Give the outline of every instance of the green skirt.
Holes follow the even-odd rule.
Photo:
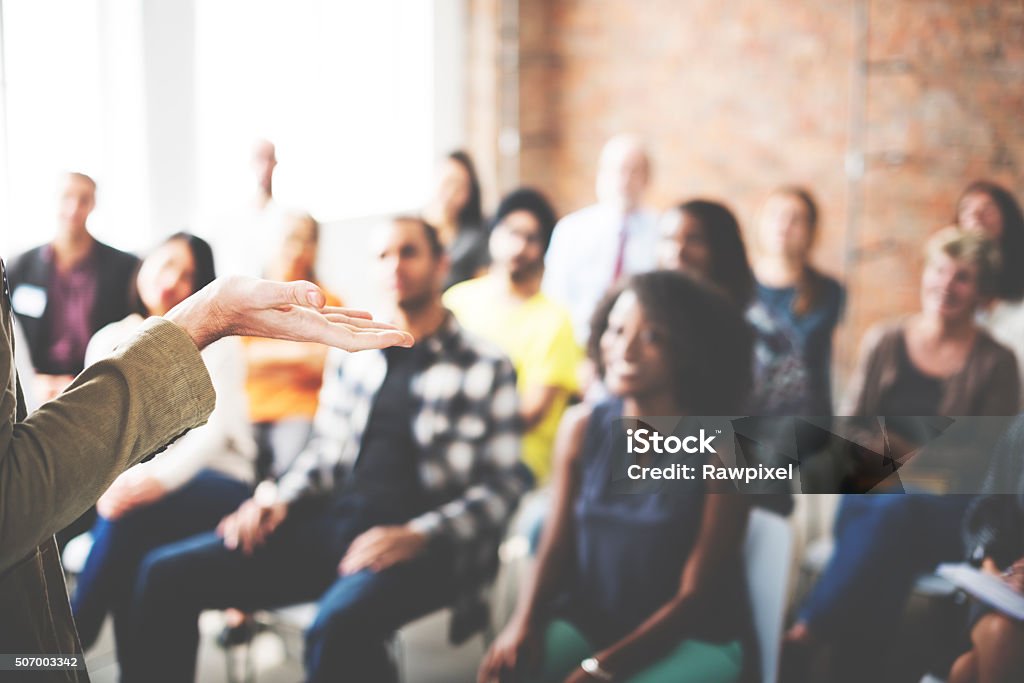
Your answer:
[[[743,664],[743,649],[739,641],[718,644],[695,640],[684,640],[665,656],[626,679],[624,683],[735,683],[740,677]],[[518,679],[523,683],[560,683],[579,666],[582,660],[593,655],[595,649],[573,625],[564,620],[554,620],[547,627],[544,637],[544,650],[540,672]]]

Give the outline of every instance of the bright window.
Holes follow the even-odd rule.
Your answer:
[[[5,135],[0,182],[0,254],[7,256],[49,238],[53,231],[56,183],[61,170],[81,170],[97,178],[101,191],[91,224],[97,236],[129,250],[145,247],[161,235],[234,206],[253,190],[249,164],[252,142],[263,136],[277,143],[279,161],[274,193],[283,204],[306,209],[324,221],[411,209],[421,203],[428,191],[433,167],[439,153],[460,140],[450,133],[444,141],[445,120],[458,121],[459,101],[437,104],[435,92],[451,93],[451,79],[437,79],[439,53],[447,73],[456,74],[462,65],[452,62],[451,45],[458,42],[456,0],[376,0],[369,2],[322,0],[209,0],[153,5],[147,0],[5,0],[3,41],[7,82]],[[168,103],[187,103],[177,110],[160,111]]]
[[[418,205],[427,190],[436,152],[434,145],[434,114],[433,3],[422,0],[376,0],[372,2],[340,2],[329,0],[224,0],[196,3],[197,94],[200,203],[204,210],[218,210],[225,199],[251,191],[247,165],[253,140],[264,136],[277,144],[279,163],[275,177],[275,195],[285,204],[306,208],[319,218],[328,220],[404,209]]]

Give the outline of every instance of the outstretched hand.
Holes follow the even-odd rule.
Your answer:
[[[389,324],[373,321],[369,313],[355,309],[325,306],[325,295],[316,285],[303,281],[283,283],[238,276],[218,279],[172,309],[164,318],[179,325],[190,335],[200,350],[221,337],[238,335],[320,343],[350,351],[387,348],[393,346],[413,346],[413,337]]]

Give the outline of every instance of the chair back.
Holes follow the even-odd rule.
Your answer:
[[[761,658],[761,683],[777,683],[780,649],[782,638],[793,541],[793,532],[787,519],[777,514],[755,507],[750,514],[744,548],[745,573],[749,591],[754,627]]]

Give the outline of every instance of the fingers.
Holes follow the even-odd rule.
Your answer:
[[[386,531],[380,527],[374,527],[357,537],[352,543],[339,564],[339,573],[344,574],[352,574],[371,567],[383,554],[388,544]]]
[[[396,330],[341,330],[335,329],[328,336],[328,344],[351,351],[359,351],[373,349],[382,349],[394,346],[408,348],[414,345],[414,338],[408,333]]]
[[[508,648],[503,640],[499,639],[487,652],[478,672],[477,683],[497,683],[503,671],[514,670],[514,653],[510,653]]]
[[[225,534],[229,526],[233,525],[234,514],[231,514],[224,517],[218,524],[215,529],[215,533],[219,536],[223,538],[225,537]]]
[[[345,324],[358,328],[371,329],[394,330],[398,329],[395,325],[383,322],[375,321],[368,317],[354,317],[344,313],[332,312],[323,311],[323,315],[329,322]]]
[[[485,654],[477,673],[477,683],[489,683],[494,680],[492,669],[492,664],[494,647],[492,646]]]
[[[225,548],[232,551],[238,547],[238,534],[239,516],[237,512],[223,518],[217,528],[217,532],[223,539]]]
[[[257,309],[273,309],[286,310],[291,307],[296,306],[306,308],[323,309],[326,304],[325,296],[318,286],[308,281],[296,281],[284,283],[265,280],[256,280],[248,279],[252,284],[245,285],[251,294],[251,300],[246,303],[254,304]]]
[[[223,519],[218,529],[223,528],[224,546],[230,550],[240,549],[247,554],[251,554],[253,547],[252,542],[252,535],[254,528],[258,523],[258,507],[252,500],[248,500],[234,513]]]
[[[366,319],[368,320],[372,319],[372,314],[364,310],[345,307],[329,306],[325,306],[320,310],[325,314],[339,314],[354,318]]]

